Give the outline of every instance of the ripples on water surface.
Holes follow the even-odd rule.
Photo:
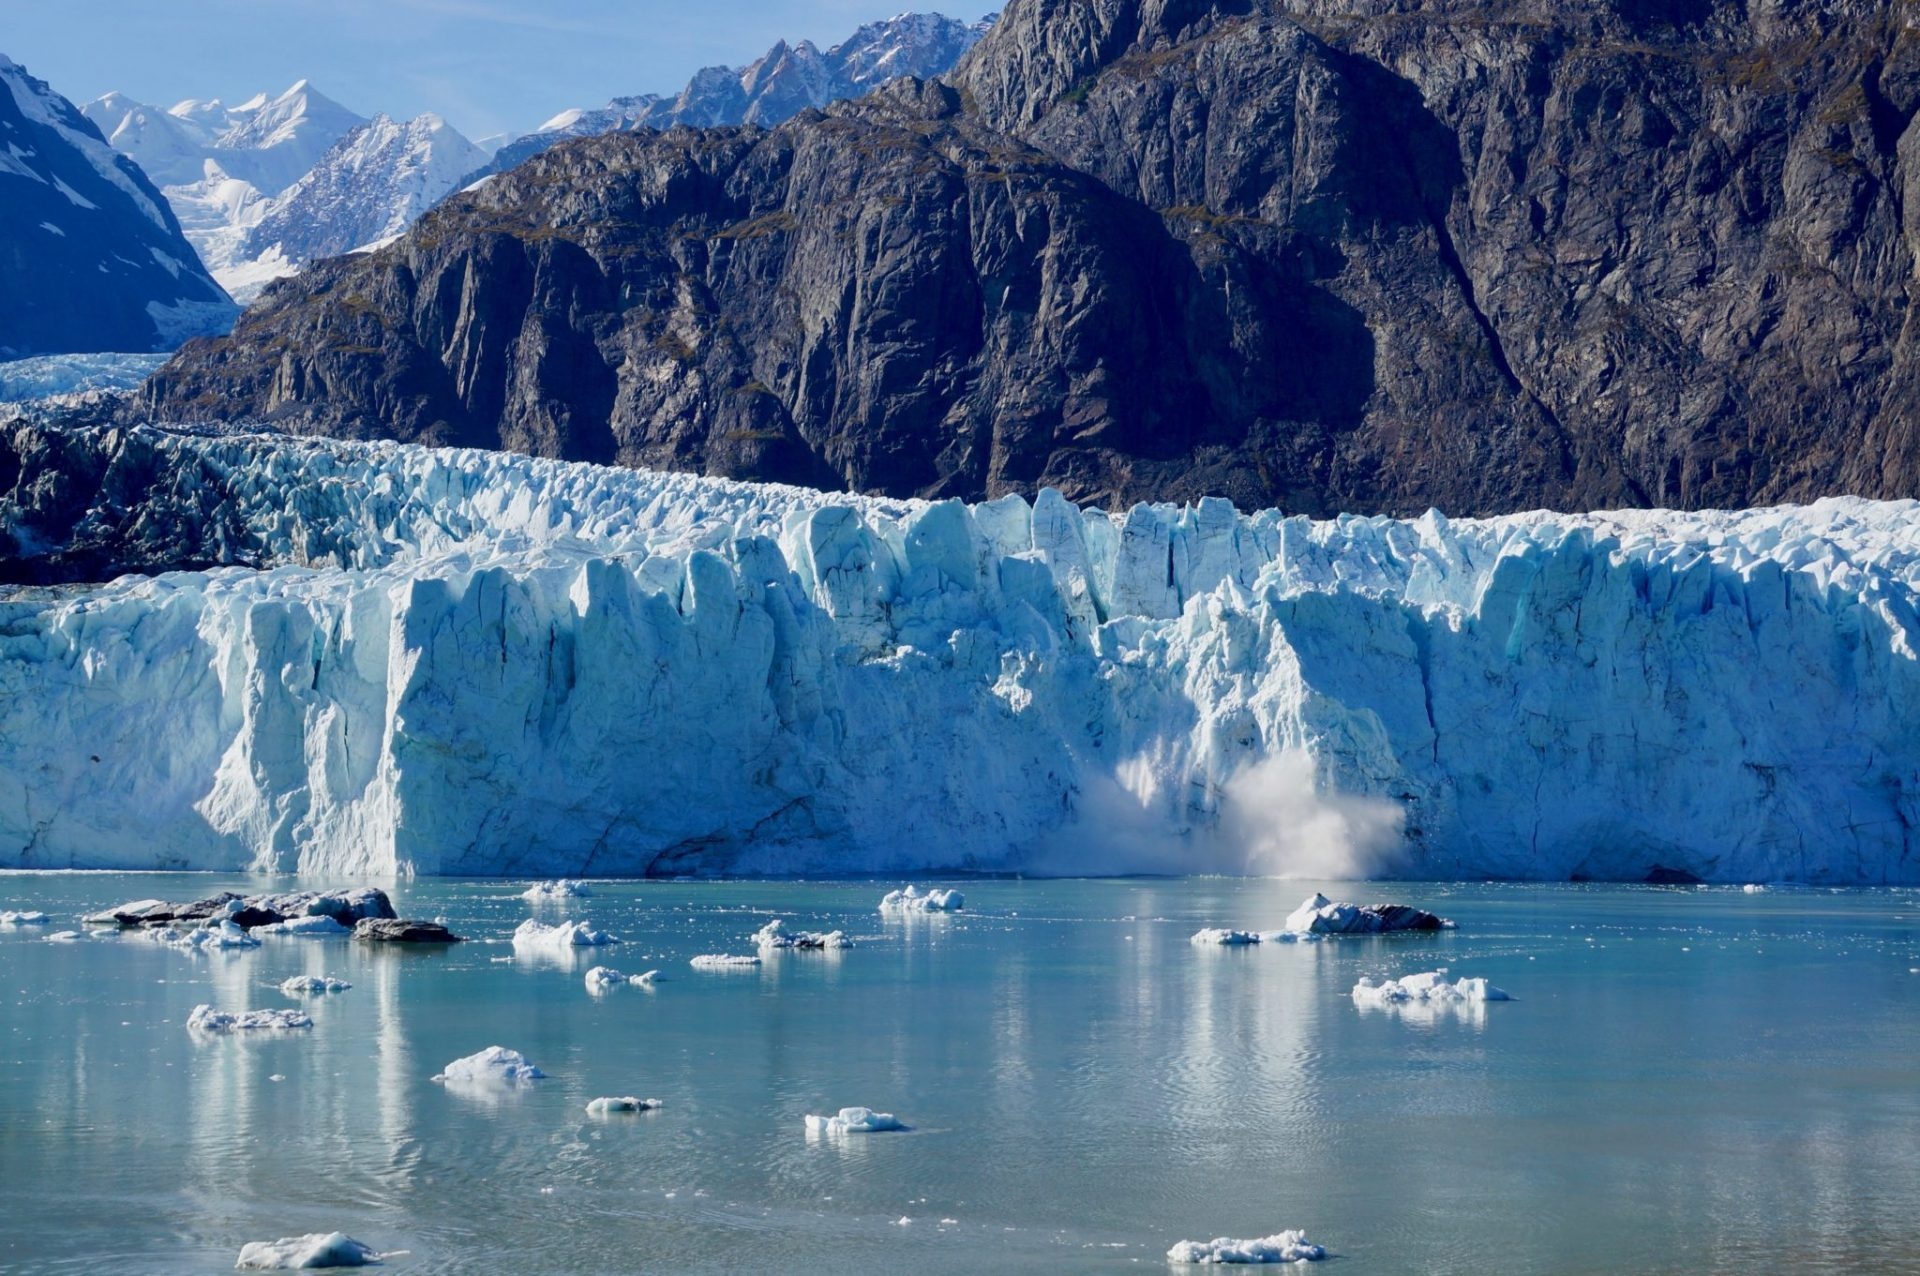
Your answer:
[[[439,916],[479,940],[444,952],[380,951],[339,940],[269,940],[257,951],[195,955],[129,939],[45,942],[76,914],[131,898],[263,889],[259,878],[0,874],[0,906],[50,911],[53,927],[0,932],[0,1270],[206,1272],[229,1269],[243,1241],[336,1228],[390,1251],[392,1272],[1086,1270],[1161,1265],[1172,1241],[1303,1227],[1350,1271],[1920,1271],[1920,898],[1909,892],[1398,885],[1325,888],[1337,898],[1404,899],[1458,919],[1456,933],[1219,950],[1187,943],[1199,925],[1275,928],[1310,885],[1226,881],[966,882],[966,914],[883,921],[877,883],[597,883],[594,899],[537,908],[516,897],[522,884],[414,881],[392,892],[403,916]],[[1347,995],[1359,975],[1405,974],[1438,966],[1491,979],[1520,999],[1466,1013],[1360,1012]],[[196,1002],[229,1009],[294,1005],[273,986],[294,973],[339,975],[353,990],[308,1000],[311,1033],[198,1042],[182,1026]],[[505,959],[505,936],[526,916],[586,918],[632,941],[565,965]],[[798,928],[847,930],[853,951],[781,954],[749,973],[695,973],[692,954],[749,951],[745,936],[776,914]],[[495,1043],[521,1050],[552,1079],[489,1101],[429,1081],[447,1061]],[[912,1131],[809,1143],[801,1117],[857,1104],[900,1114]],[[659,988],[589,996],[580,975],[599,963],[665,973]],[[606,1094],[662,1098],[660,1113],[589,1119],[585,1101]]]

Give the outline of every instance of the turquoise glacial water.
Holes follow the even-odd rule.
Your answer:
[[[182,899],[263,882],[206,875],[0,875],[0,907],[48,910],[55,926],[0,932],[0,1271],[211,1272],[229,1270],[243,1242],[337,1228],[396,1256],[385,1270],[410,1272],[1101,1271],[1161,1268],[1174,1241],[1301,1228],[1331,1252],[1331,1272],[1920,1272],[1920,899],[1913,891],[1664,889],[1565,885],[1334,885],[1241,880],[965,882],[966,914],[901,922],[873,911],[886,883],[599,883],[596,898],[538,916],[586,918],[630,941],[567,965],[509,959],[505,936],[536,909],[516,896],[523,882],[411,881],[392,892],[404,916],[441,916],[477,940],[443,952],[376,951],[346,940],[278,940],[242,953],[187,954],[133,939],[44,940],[82,912],[142,895]],[[1455,932],[1223,950],[1188,943],[1200,925],[1274,928],[1315,884],[1336,898],[1404,900],[1456,918]],[[1356,979],[1434,969],[1489,978],[1518,999],[1467,1014],[1361,1011],[1348,995]],[[302,972],[347,978],[351,991],[310,1001],[313,1030],[258,1039],[197,1039],[183,1026],[191,1007],[288,1007],[275,984]],[[749,951],[744,937],[769,918],[853,935],[851,952],[786,954],[744,975],[692,971],[692,954]],[[494,1043],[521,1050],[551,1078],[489,1100],[432,1082],[445,1063]],[[899,1114],[910,1131],[809,1143],[802,1117],[856,1104]],[[589,996],[581,974],[597,963],[664,972],[658,988]],[[659,1113],[590,1119],[589,1098],[631,1094],[665,1101]]]

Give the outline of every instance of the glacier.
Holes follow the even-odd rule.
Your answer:
[[[1302,876],[1640,880],[1656,865],[1723,882],[1919,882],[1920,670],[1915,654],[1920,505],[1844,499],[1764,510],[1311,520],[1214,501],[1109,512],[1076,508],[1052,491],[972,505],[880,499],[469,451],[131,427],[140,463],[71,528],[182,545],[181,560],[237,565],[0,592],[0,866],[205,869],[359,877],[870,873],[958,871],[1275,873]],[[32,555],[51,535],[0,498],[0,540]]]

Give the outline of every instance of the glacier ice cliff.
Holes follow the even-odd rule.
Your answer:
[[[1920,505],[1849,500],[1731,513],[1528,514],[1476,520],[1242,516],[1225,502],[1081,511],[1052,492],[973,505],[886,500],[473,452],[135,428],[34,438],[24,425],[0,454],[0,540],[18,569],[72,550],[230,566],[0,592],[0,864],[389,874],[595,875],[969,870],[1262,872],[1638,880],[1656,863],[1720,881],[1919,882],[1920,670],[1915,654]],[[35,448],[94,458],[84,493],[34,471]]]

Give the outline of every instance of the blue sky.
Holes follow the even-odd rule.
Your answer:
[[[529,129],[567,106],[597,106],[613,95],[677,89],[699,66],[748,62],[779,38],[834,44],[863,22],[915,7],[973,20],[997,6],[990,3],[916,3],[906,0],[442,0],[0,0],[0,50],[78,103],[115,89],[163,107],[187,97],[241,101],[259,91],[275,93],[304,77],[329,96],[362,114],[438,112],[469,137]]]

